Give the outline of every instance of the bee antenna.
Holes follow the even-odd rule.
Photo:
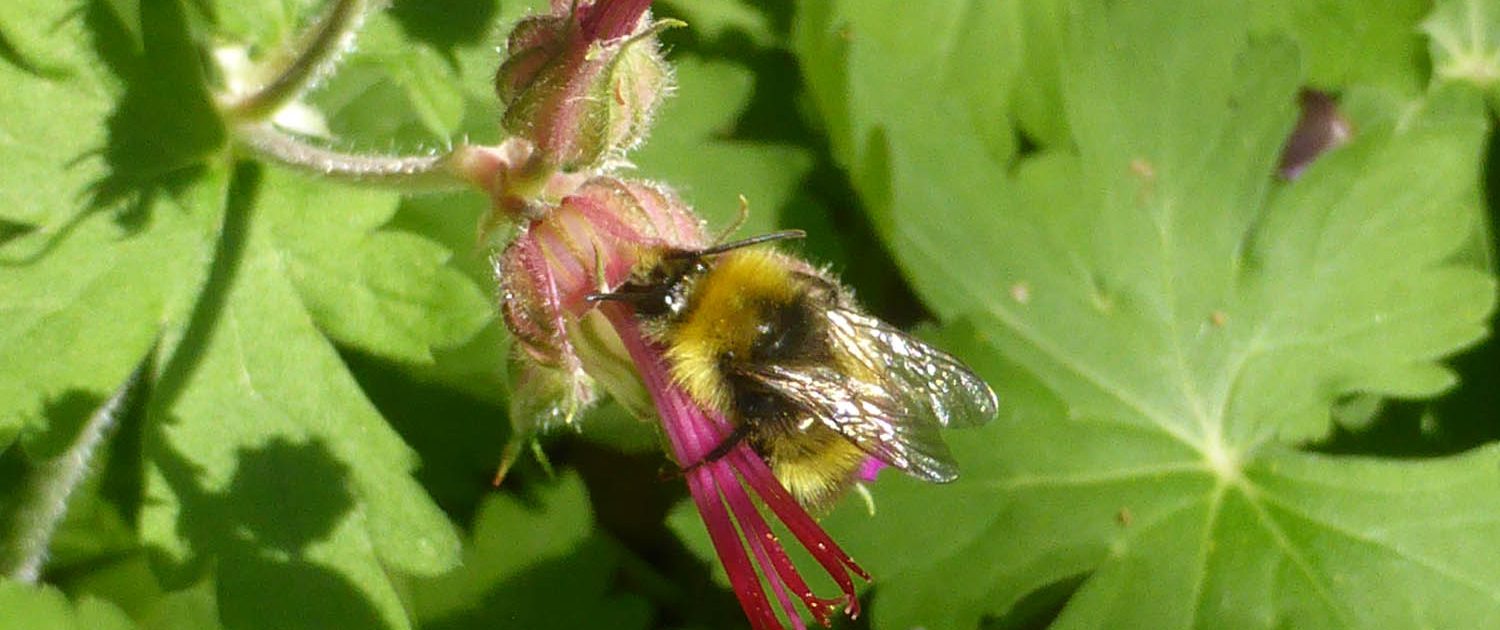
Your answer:
[[[738,249],[757,245],[768,242],[782,240],[798,239],[806,237],[806,232],[798,229],[776,231],[736,241],[717,245],[706,249],[690,252],[693,256],[700,257],[715,255]]]
[[[584,301],[593,304],[608,301],[629,302],[631,297],[617,293],[591,293],[584,296]]]

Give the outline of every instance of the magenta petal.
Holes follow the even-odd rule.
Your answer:
[[[790,564],[783,549],[779,546],[750,499],[744,492],[732,470],[727,467],[714,464],[712,468],[720,488],[742,528],[743,535],[760,567],[776,566],[776,571],[766,571],[765,576],[784,614],[797,630],[805,630],[805,626],[786,591],[786,581],[783,577],[780,563]],[[801,583],[800,576],[793,570],[792,575]],[[800,588],[806,590],[805,583]]]
[[[779,628],[779,623],[771,606],[760,586],[756,572],[740,541],[732,519],[722,503],[715,489],[711,471],[704,468],[690,472],[687,476],[690,493],[694,500],[738,600],[755,628]]]
[[[747,541],[760,559],[761,566],[778,597],[782,599],[783,609],[796,627],[801,625],[801,619],[782,592],[782,584],[791,588],[820,623],[827,625],[843,598],[829,599],[816,597],[800,574],[738,479],[729,465],[718,464],[714,466],[728,502],[740,524]]]
[[[857,617],[860,610],[853,582],[849,576],[851,572],[867,581],[872,578],[845,553],[780,484],[763,461],[748,449],[735,449],[727,458],[732,459],[737,469],[767,505],[837,583],[845,596],[847,613],[852,617]]]
[[[629,311],[618,304],[600,306],[614,326],[656,405],[678,463],[694,465],[686,474],[690,491],[740,603],[753,626],[764,629],[782,627],[759,578],[763,575],[791,624],[798,628],[805,627],[786,590],[793,591],[819,622],[827,624],[840,603],[849,615],[858,616],[859,606],[850,572],[867,580],[869,576],[827,535],[775,478],[764,461],[748,445],[740,445],[719,461],[702,463],[704,459],[733,429],[720,414],[704,412],[668,375],[660,350],[649,345]],[[754,491],[841,588],[842,597],[831,599],[817,598],[797,570],[748,491]]]

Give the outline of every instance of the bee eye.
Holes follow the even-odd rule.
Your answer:
[[[806,354],[812,350],[813,332],[804,312],[804,307],[796,302],[765,307],[763,318],[755,327],[756,336],[752,348],[753,355],[760,360],[782,360]]]
[[[658,318],[672,313],[676,310],[673,305],[673,296],[668,291],[645,296],[635,304],[636,312],[641,316],[647,318]]]

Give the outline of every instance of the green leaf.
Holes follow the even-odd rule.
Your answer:
[[[1010,121],[1009,96],[1020,68],[1017,32],[1019,21],[1017,5],[969,0],[913,4],[890,0],[872,1],[821,1],[802,4],[795,31],[796,48],[810,81],[808,86],[829,131],[835,155],[861,187],[864,174],[854,166],[871,160],[880,149],[865,132],[873,128],[904,126],[902,133],[925,134],[944,127],[963,128],[970,139],[1000,162],[1010,159],[1016,148]]]
[[[668,182],[715,228],[732,223],[738,212],[740,194],[750,202],[750,216],[739,234],[752,235],[769,231],[776,223],[776,212],[793,197],[794,189],[812,166],[807,150],[793,146],[730,139],[735,121],[750,99],[753,76],[743,65],[678,55],[674,59],[677,88],[657,117],[654,134],[630,159],[639,166],[639,177]]]
[[[103,123],[111,108],[111,99],[121,88],[96,56],[85,48],[87,33],[83,20],[67,2],[7,2],[0,9],[0,108],[6,114],[0,121],[0,171],[0,220],[37,225],[58,221],[78,210],[79,200],[87,195],[88,188],[106,177],[106,162],[100,150],[107,136]],[[54,107],[59,102],[73,103],[68,107]]]
[[[224,136],[206,90],[183,14],[174,0],[145,1],[136,17],[146,24],[136,40],[108,5],[26,1],[8,4],[0,18],[5,24],[0,36],[0,58],[0,107],[8,113],[0,125],[0,159],[6,166],[0,180],[0,219],[56,232],[70,229],[87,212],[115,207],[132,187],[156,185],[160,179],[202,162],[222,146]],[[170,118],[158,115],[163,110],[175,112]]]
[[[1356,85],[1376,86],[1395,90],[1405,96],[1413,96],[1424,86],[1426,67],[1418,26],[1430,3],[1425,0],[1406,0],[1372,3],[1355,0],[1276,0],[1251,4],[1252,22],[1257,28],[1295,39],[1301,51],[1305,82],[1324,89],[1344,89]]]
[[[70,603],[62,593],[54,588],[44,586],[38,587],[0,579],[0,611],[5,612],[0,617],[0,630],[129,630],[136,627],[125,615],[116,608],[97,599],[84,598],[76,604]]]
[[[485,300],[483,313],[489,323],[464,343],[433,349],[433,362],[407,365],[406,369],[423,381],[436,381],[491,402],[502,402],[506,383],[503,372],[510,340],[508,332],[495,315],[496,282],[489,249],[476,242],[475,229],[481,217],[490,210],[490,199],[464,191],[452,194],[430,194],[403,198],[397,213],[387,227],[392,230],[418,235],[435,242],[453,253],[447,265],[463,274],[471,285],[478,287]],[[434,313],[441,318],[451,318],[447,313]]]
[[[766,15],[761,10],[741,0],[668,0],[664,3],[673,15],[680,16],[693,30],[710,39],[721,38],[731,31],[738,31],[748,37],[754,45],[765,46],[773,44],[776,38]]]
[[[359,45],[342,62],[338,73],[310,96],[310,101],[328,114],[330,130],[343,141],[356,141],[372,150],[389,150],[393,146],[403,146],[408,152],[414,148],[452,141],[464,118],[466,105],[457,68],[430,45],[410,39],[388,14],[378,13],[367,19],[358,39]]]
[[[1430,37],[1430,52],[1436,77],[1442,80],[1468,82],[1487,91],[1493,104],[1500,103],[1500,7],[1486,0],[1445,0],[1438,3],[1433,12],[1422,25],[1422,30]]]
[[[301,28],[314,21],[327,4],[313,0],[213,0],[209,12],[214,21],[214,33],[222,40],[259,48],[264,55],[286,54],[286,50]]]
[[[951,440],[967,478],[950,488],[936,488],[892,475],[876,485],[878,513],[870,519],[859,505],[846,506],[826,523],[877,578],[876,627],[972,627],[981,616],[1005,614],[1026,594],[1050,584],[1083,580],[1058,619],[1062,627],[1265,627],[1284,622],[1311,627],[1483,627],[1495,622],[1500,581],[1494,569],[1495,555],[1473,542],[1495,536],[1496,474],[1500,453],[1493,448],[1437,462],[1402,462],[1312,454],[1267,444],[1229,480],[1207,467],[1198,454],[1167,438],[1101,420],[1069,419],[1060,401],[1045,401],[1045,389],[1016,368],[991,374],[1008,376],[1013,411],[979,435],[954,433]],[[932,523],[942,523],[942,537],[911,534],[931,530]]]
[[[205,264],[227,192],[224,168],[212,168],[181,184],[178,190],[141,191],[119,206],[86,214],[61,233],[38,231],[0,246],[0,444],[6,444],[25,425],[39,426],[45,417],[59,413],[87,415],[108,397],[145,358],[165,327],[182,321],[207,269]]]
[[[424,310],[450,301],[410,299],[410,286],[385,278],[376,284],[333,286],[304,277],[308,265],[324,260],[323,273],[341,273],[340,259],[369,268],[390,264],[365,250],[383,247],[394,261],[435,264],[436,251],[430,244],[413,247],[406,238],[373,230],[394,209],[345,190],[324,189],[328,199],[346,195],[372,204],[373,210],[323,215],[301,195],[308,183],[282,173],[246,168],[238,172],[226,240],[191,325],[167,340],[148,418],[146,497],[141,532],[170,576],[191,577],[211,559],[217,576],[219,610],[226,627],[410,627],[389,572],[429,575],[449,569],[457,560],[458,542],[448,522],[410,476],[416,463],[413,455],[367,401],[320,327],[370,348],[424,349],[453,338],[443,315]],[[348,312],[326,308],[332,295],[350,301]],[[393,322],[377,323],[367,311],[391,313]],[[440,322],[418,325],[399,320],[407,316]]]
[[[612,576],[619,570],[621,551],[601,534],[592,531],[593,517],[582,481],[571,473],[560,478],[525,501],[505,495],[494,495],[481,506],[461,568],[444,576],[414,583],[410,592],[417,614],[427,628],[462,628],[495,626],[560,629],[585,627],[648,628],[648,611],[641,599],[612,593]]]
[[[329,185],[279,171],[268,172],[259,204],[265,209],[262,219],[286,275],[319,328],[339,342],[390,358],[430,363],[432,348],[452,346],[470,339],[493,315],[493,307],[474,281],[447,265],[452,254],[438,243],[409,232],[377,229],[394,217],[400,197],[388,192]]]
[[[1015,80],[1014,107],[1017,125],[1037,144],[1046,146],[1063,145],[1071,142],[1062,100],[1062,80],[1066,70],[1062,56],[1062,48],[1067,40],[1068,8],[1070,3],[1060,0],[1036,0],[1018,4],[1020,27],[1016,35],[1021,47],[1019,76]]]
[[[876,575],[875,627],[971,627],[986,618],[1024,613],[1023,599],[1050,587],[1078,585],[1058,602],[1064,627],[1487,626],[1500,617],[1500,558],[1471,542],[1495,536],[1500,450],[1486,448],[1462,457],[1416,462],[1324,456],[1297,447],[1329,433],[1333,403],[1355,394],[1425,398],[1451,387],[1455,378],[1438,360],[1482,337],[1495,300],[1494,278],[1455,258],[1478,224],[1472,202],[1488,122],[1473,93],[1435,90],[1393,120],[1361,129],[1353,143],[1324,157],[1293,184],[1274,179],[1279,150],[1293,120],[1301,64],[1293,46],[1275,38],[1252,37],[1247,5],[1207,2],[1085,3],[1068,26],[1062,99],[1076,149],[1060,146],[1014,163],[981,142],[983,129],[951,113],[952,98],[920,84],[882,102],[860,97],[863,88],[900,73],[908,58],[864,46],[859,24],[840,31],[824,7],[803,11],[799,50],[827,119],[849,121],[845,138],[833,146],[915,288],[941,320],[964,322],[943,345],[960,349],[997,385],[1005,412],[990,428],[950,434],[965,479],[940,490],[891,474],[877,486],[878,515],[872,520],[850,505],[825,522]],[[912,39],[939,50],[952,39],[930,29]]]

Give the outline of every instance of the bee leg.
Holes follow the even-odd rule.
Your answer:
[[[682,469],[681,472],[685,474],[694,470],[703,465],[715,462],[726,456],[749,435],[749,423],[741,423],[728,436],[698,461]]]

